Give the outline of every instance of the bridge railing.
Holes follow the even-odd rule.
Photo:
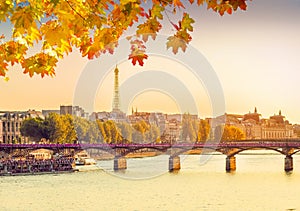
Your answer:
[[[232,141],[220,142],[186,143],[177,143],[173,144],[165,143],[144,143],[110,144],[101,143],[91,144],[59,144],[0,144],[0,148],[4,149],[5,148],[21,149],[30,148],[36,149],[43,148],[49,149],[56,148],[71,148],[76,149],[99,148],[105,149],[112,148],[110,149],[119,148],[176,148],[210,148],[223,147],[227,148],[240,147],[300,147],[300,139],[295,139],[291,140],[280,140],[282,141],[274,140],[254,140]]]

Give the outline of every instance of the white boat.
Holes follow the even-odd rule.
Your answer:
[[[96,161],[92,158],[84,158],[84,165],[95,165],[96,163]]]
[[[81,165],[85,165],[84,159],[83,159],[79,157],[75,157],[75,164],[76,166]]]
[[[96,161],[92,158],[90,158],[86,152],[80,152],[82,153],[78,153],[75,157],[75,165],[95,165],[96,163]]]

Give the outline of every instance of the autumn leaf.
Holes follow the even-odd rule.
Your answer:
[[[234,11],[235,11],[239,8],[243,10],[246,10],[247,7],[246,2],[245,0],[230,0],[229,2],[230,6],[231,4]]]
[[[185,8],[181,1],[182,0],[173,0],[173,5],[177,7],[180,7]]]
[[[61,45],[61,40],[68,40],[70,37],[70,32],[60,24],[59,23],[59,22],[55,20],[53,22],[52,20],[47,22],[41,26],[41,32],[43,33],[45,41],[51,45],[54,46],[56,45],[59,46]]]
[[[145,50],[146,48],[143,42],[143,41],[136,39],[135,40],[131,40],[131,53],[128,58],[130,60],[131,58],[133,66],[134,64],[135,66],[137,61],[141,67],[142,66],[144,65],[144,61],[143,60],[148,58],[148,55],[145,54]]]
[[[154,4],[151,10],[150,11],[151,17],[154,18],[163,19],[162,11],[163,12],[165,10],[164,7],[161,6],[157,4]]]
[[[232,7],[228,2],[226,3],[224,3],[217,6],[215,8],[219,13],[222,17],[226,11],[227,12],[230,14],[232,13]]]
[[[79,49],[83,57],[87,56],[90,60],[107,53],[114,53],[119,40],[130,27],[134,27],[135,33],[130,40],[131,48],[131,52],[128,58],[134,65],[138,63],[142,66],[147,58],[145,43],[150,37],[154,40],[162,28],[161,20],[167,17],[167,19],[175,29],[174,35],[169,37],[167,43],[167,49],[171,48],[176,55],[181,47],[183,53],[192,38],[189,33],[193,31],[193,23],[195,22],[185,10],[184,11],[186,2],[200,6],[201,5],[207,4],[207,8],[222,15],[226,13],[230,14],[234,11],[239,10],[246,10],[247,7],[246,0],[228,0],[224,1],[218,0],[190,0],[185,2],[181,0],[154,0],[150,1],[132,0],[123,0],[119,1],[107,0],[87,0],[83,1],[79,0],[40,0],[36,1],[16,0],[0,0],[0,22],[9,21],[12,25],[12,36],[4,34],[0,36],[0,76],[5,77],[8,70],[8,64],[14,65],[18,63],[22,66],[24,73],[32,77],[35,73],[42,76],[49,75],[54,76],[57,59],[62,59],[75,48]],[[28,56],[26,55],[29,47],[41,50]],[[181,19],[178,19],[177,15],[178,11],[183,14]]]
[[[6,61],[11,63],[11,65],[14,65],[15,63],[19,63],[24,60],[24,55],[27,53],[25,52],[29,49],[23,44],[18,43],[20,42],[10,41],[2,45],[2,49],[5,51],[5,57],[3,54],[3,59],[4,57]]]
[[[42,78],[43,77],[46,75],[52,76],[55,75],[54,67],[55,67],[58,60],[53,56],[43,53],[38,53],[40,54],[37,54],[24,60],[23,64],[22,62],[22,66],[24,69],[24,73],[26,74],[27,72],[30,76],[31,77],[35,74],[33,73],[40,74]]]
[[[39,31],[39,30],[34,27],[30,27],[28,30],[27,40],[28,40],[30,44],[33,44],[34,41],[38,42],[38,41],[42,39],[42,37]]]
[[[148,37],[151,36],[154,41],[156,37],[156,33],[161,29],[161,24],[155,19],[147,19],[149,20],[145,23],[138,26],[137,35],[142,35],[144,43],[148,41]]]
[[[0,61],[0,76],[5,76],[8,69],[7,68],[8,64],[4,61]]]
[[[168,37],[167,48],[167,49],[172,48],[173,53],[176,54],[178,53],[178,49],[181,48],[184,53],[187,47],[187,43],[184,40],[180,38],[175,35],[176,36],[172,36]]]
[[[15,14],[14,12],[11,18],[11,21],[14,25],[15,29],[27,29],[31,27],[34,23],[34,15],[33,11],[26,7],[20,8],[22,7],[17,7]]]
[[[143,66],[144,65],[144,61],[143,60],[148,58],[148,54],[147,56],[144,52],[140,51],[138,51],[129,55],[129,59],[132,59],[132,64],[135,65],[136,65],[136,62],[138,62],[140,66]]]
[[[183,17],[181,22],[181,26],[182,30],[186,30],[193,31],[193,28],[191,24],[193,24],[195,22],[191,17],[190,19],[189,14],[185,13],[184,12]]]
[[[205,1],[206,0],[197,0],[197,4],[198,6],[202,5]]]

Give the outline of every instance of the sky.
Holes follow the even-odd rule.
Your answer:
[[[111,110],[113,91],[113,71],[117,62],[120,71],[119,80],[121,91],[121,105],[125,112],[130,112],[132,107],[142,111],[160,111],[168,113],[176,113],[185,111],[192,112],[196,109],[200,117],[212,116],[215,112],[215,104],[224,103],[224,112],[242,114],[254,111],[255,106],[265,119],[281,110],[291,123],[300,123],[300,97],[298,97],[300,69],[299,61],[300,53],[300,0],[266,0],[262,1],[255,0],[248,2],[248,11],[240,11],[231,15],[221,16],[203,7],[190,6],[185,9],[195,21],[193,37],[185,56],[182,52],[172,58],[157,53],[151,54],[143,67],[132,66],[126,58],[127,52],[120,46],[119,51],[123,54],[117,54],[111,57],[105,56],[93,61],[82,58],[79,52],[75,50],[58,63],[55,78],[35,76],[31,78],[23,73],[18,66],[11,67],[8,74],[10,81],[0,80],[0,110],[59,109],[60,105],[74,104],[78,91],[78,87],[85,87],[87,92],[93,93],[93,101],[89,102],[94,111]],[[169,35],[174,32],[170,23],[166,19],[163,24],[162,35]],[[7,33],[11,30],[9,24],[0,24],[0,34]],[[159,48],[164,48],[159,41],[148,44]],[[210,82],[220,87],[215,94]],[[165,74],[169,76],[164,79],[164,85],[154,77],[164,78]],[[191,63],[199,63],[199,69],[193,69]],[[135,95],[126,94],[126,90],[135,90]],[[206,63],[210,65],[210,70],[205,69]],[[185,59],[187,55],[191,55],[191,60]],[[197,78],[195,73],[204,74]],[[192,49],[197,50],[196,54],[191,53]],[[175,17],[170,17],[172,21],[176,22]],[[194,99],[193,103],[188,103],[190,99]],[[214,100],[215,96],[220,100]],[[87,75],[87,79],[82,79]],[[94,83],[93,78],[97,78]],[[128,34],[133,32],[129,30]],[[191,106],[194,102],[195,106]]]

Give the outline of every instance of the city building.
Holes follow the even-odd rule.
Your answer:
[[[241,129],[244,133],[247,139],[289,139],[297,137],[294,133],[293,125],[289,123],[281,113],[281,110],[276,116],[275,114],[267,119],[265,118],[261,118],[261,114],[257,113],[257,108],[255,108],[253,113],[249,112],[249,113],[243,115],[235,114],[229,114],[225,113],[225,114],[215,118],[215,125],[211,127],[214,127],[219,124],[235,126]]]
[[[181,121],[179,121],[175,118],[172,119],[168,120],[167,121],[167,122],[165,130],[163,132],[164,139],[168,141],[170,143],[172,143],[181,141],[180,139],[182,130],[181,132],[182,126]]]
[[[89,120],[92,121],[100,120],[102,121],[106,121],[110,119],[110,112],[103,111],[101,112],[94,112],[90,115]]]
[[[62,115],[69,114],[75,116],[84,118],[88,119],[89,115],[88,113],[84,111],[84,109],[79,106],[74,106],[70,105],[64,106],[66,105],[61,105],[60,108],[60,114]]]
[[[24,137],[21,136],[20,128],[21,128],[22,123],[25,119],[30,117],[33,118],[39,117],[40,118],[44,118],[41,112],[39,111],[31,110],[27,110],[29,111],[4,111],[0,112],[0,143],[24,143],[28,141],[28,139]]]

